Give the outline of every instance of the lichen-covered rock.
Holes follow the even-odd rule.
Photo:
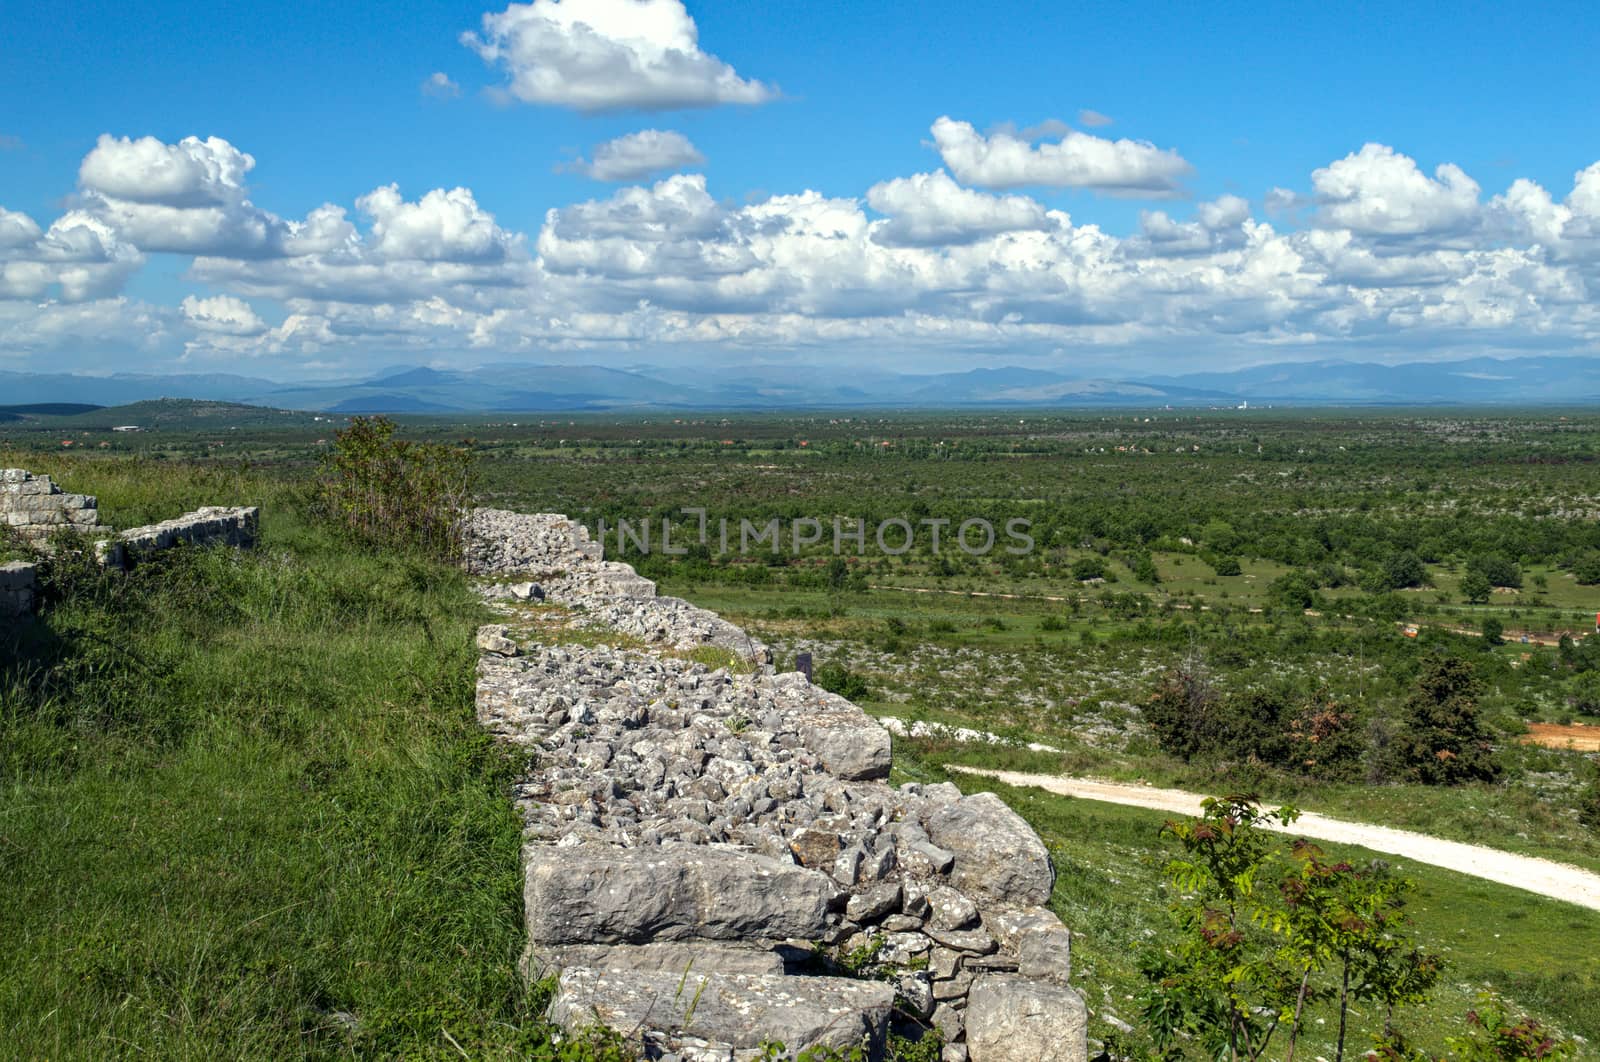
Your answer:
[[[793,954],[797,962],[803,959],[798,950],[781,945],[767,946],[689,940],[685,941],[658,941],[639,945],[617,944],[592,944],[566,945],[530,951],[525,964],[527,974],[535,979],[555,974],[569,967],[587,967],[599,970],[624,970],[703,974],[712,972],[769,975],[783,975],[787,968],[785,952]]]
[[[805,725],[801,732],[802,740],[821,760],[826,768],[838,777],[849,780],[887,779],[890,768],[891,752],[890,735],[883,728],[868,720],[861,724],[838,722]]]
[[[1086,1037],[1087,1015],[1084,1003],[1074,990],[1060,985],[1038,983],[1016,977],[991,975],[978,978],[969,991],[964,1019],[966,1042],[971,1062],[1083,1062],[1087,1058]]]
[[[569,1034],[598,1023],[637,1039],[647,1029],[664,1031],[670,1040],[689,1038],[748,1051],[768,1040],[783,1043],[792,1057],[811,1048],[849,1049],[861,1045],[872,1059],[881,1055],[893,1000],[892,985],[838,978],[711,973],[703,976],[634,971],[618,972],[575,967],[563,971],[549,1016]]]
[[[676,844],[644,848],[619,848],[603,845],[531,846],[525,856],[525,906],[530,940],[534,945],[666,941],[694,938],[716,940],[813,938],[822,932],[837,891],[830,879],[821,873],[754,854],[704,846]]]
[[[1054,872],[1047,849],[1026,822],[992,793],[978,793],[931,811],[923,823],[933,844],[954,854],[951,883],[983,906],[1032,906],[1047,903],[1053,888]]]
[[[1037,907],[996,913],[990,923],[1000,941],[1018,955],[1018,973],[1025,977],[1067,984],[1071,974],[1071,934],[1055,915],[1046,908]]]

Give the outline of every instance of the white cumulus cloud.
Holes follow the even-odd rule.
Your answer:
[[[42,234],[38,225],[31,217],[24,213],[11,211],[0,206],[0,251],[28,246],[36,242]]]
[[[663,172],[701,165],[706,159],[686,136],[676,131],[647,129],[624,135],[595,146],[592,160],[579,159],[568,167],[597,180],[614,182],[635,181],[653,176]]]
[[[102,220],[79,209],[65,213],[43,232],[29,216],[0,208],[0,299],[34,300],[54,297],[66,302],[82,302],[114,296],[143,262],[143,256]]]
[[[137,139],[102,134],[79,168],[81,209],[101,219],[123,239],[145,251],[188,253],[274,254],[288,227],[282,219],[251,204],[245,176],[257,165],[255,159],[223,139],[188,137],[172,145],[148,136]]]
[[[230,295],[220,295],[204,298],[185,296],[180,305],[181,311],[189,324],[200,331],[233,336],[255,336],[267,331],[268,327],[248,302]]]
[[[481,33],[463,33],[462,41],[488,63],[501,65],[510,77],[505,92],[523,102],[565,106],[588,112],[628,109],[652,110],[766,102],[777,95],[771,86],[739,76],[731,65],[700,49],[697,27],[680,0],[535,0],[483,15]]]
[[[875,230],[873,239],[890,246],[925,246],[969,243],[999,233],[1046,227],[1046,210],[1037,202],[1025,196],[987,194],[962,187],[941,170],[882,182],[867,190],[867,200],[872,209],[889,217]]]
[[[966,184],[994,188],[1037,186],[1086,188],[1117,194],[1163,197],[1178,193],[1178,181],[1192,172],[1192,166],[1175,151],[1128,139],[1111,140],[1070,129],[1062,131],[1058,140],[1035,143],[1025,136],[1002,130],[985,137],[969,123],[942,116],[931,126],[935,144],[951,174]]]
[[[1312,181],[1325,223],[1360,233],[1383,236],[1455,235],[1473,226],[1478,218],[1480,186],[1455,164],[1446,163],[1436,167],[1434,179],[1424,174],[1414,160],[1386,145],[1368,142],[1361,150],[1313,172]]]
[[[1239,245],[1244,241],[1244,223],[1250,219],[1250,206],[1247,200],[1234,195],[1224,195],[1215,200],[1199,203],[1195,210],[1195,219],[1188,221],[1175,220],[1165,210],[1141,211],[1139,235],[1127,243],[1129,253],[1159,255],[1201,254]]]
[[[115,199],[176,207],[198,207],[238,202],[245,197],[245,176],[256,165],[255,159],[221,138],[188,137],[173,145],[148,136],[136,140],[103,134],[79,166],[80,187]]]
[[[372,219],[371,249],[383,258],[452,262],[488,262],[502,260],[516,239],[497,225],[493,216],[479,206],[469,188],[431,189],[414,203],[402,199],[397,184],[378,188],[357,200],[357,206]]]
[[[1579,169],[1567,191],[1519,179],[1488,199],[1469,176],[1449,164],[1424,174],[1408,157],[1376,144],[1265,195],[1270,224],[1252,217],[1252,203],[1238,194],[1142,212],[1136,231],[1119,235],[1021,194],[986,191],[948,170],[884,178],[853,197],[803,189],[738,199],[714,197],[701,173],[679,173],[545,210],[541,224],[525,234],[507,229],[468,186],[427,189],[409,199],[393,184],[287,221],[251,204],[248,155],[224,141],[106,140],[85,160],[78,193],[52,223],[0,208],[0,355],[37,359],[160,349],[199,361],[275,354],[327,365],[407,351],[431,359],[469,350],[504,357],[594,352],[596,359],[813,351],[824,357],[886,360],[992,351],[1018,358],[1092,349],[1097,357],[1202,357],[1217,350],[1391,357],[1426,351],[1516,352],[1535,337],[1543,350],[1581,352],[1600,347],[1600,163]],[[1070,131],[1059,123],[983,135],[947,119],[944,131],[978,143],[971,164],[1000,177],[1061,165],[1044,150],[1067,144]],[[197,289],[160,307],[119,295],[146,252],[184,247],[195,254],[185,276]],[[592,165],[641,166],[649,139],[636,134],[594,151]],[[1099,169],[1102,191],[1140,179],[1120,163]]]

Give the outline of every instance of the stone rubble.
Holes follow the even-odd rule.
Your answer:
[[[985,1062],[1087,1058],[1084,1004],[1070,985],[1070,933],[1046,907],[1055,878],[1047,850],[1026,823],[991,793],[965,797],[952,784],[889,786],[890,736],[853,704],[811,684],[799,673],[773,674],[766,649],[717,616],[676,599],[655,597],[629,566],[605,562],[581,526],[556,515],[477,510],[469,521],[468,568],[506,581],[484,589],[509,620],[480,630],[477,705],[480,721],[503,741],[528,749],[533,768],[515,789],[525,824],[526,971],[559,979],[551,1017],[570,1033],[599,1022],[624,1034],[646,1058],[735,1060],[759,1057],[762,1041],[780,1041],[792,1055],[810,1047],[862,1048],[881,1059],[888,1035],[940,1030],[946,1059]],[[559,605],[645,649],[599,644],[543,644],[517,633],[519,610]],[[743,660],[716,669],[680,654],[709,643]]]
[[[593,542],[586,527],[559,514],[521,514],[503,510],[475,509],[465,522],[464,548],[468,572],[499,577],[521,575],[537,581],[499,586],[493,596],[525,600],[530,597],[582,608],[597,625],[608,627],[648,644],[684,650],[713,645],[762,664],[772,662],[771,650],[716,614],[678,598],[657,596],[654,583],[637,575],[630,565],[602,560],[601,544]]]

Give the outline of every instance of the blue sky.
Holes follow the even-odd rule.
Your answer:
[[[1260,5],[762,4],[660,0],[541,0],[531,5],[38,5],[3,15],[7,52],[0,82],[0,367],[236,371],[272,376],[352,372],[398,360],[452,365],[514,360],[618,364],[814,360],[910,368],[1021,363],[1098,373],[1107,361],[1171,371],[1300,358],[1397,359],[1600,350],[1600,168],[1600,122],[1592,72],[1600,22],[1578,4],[1505,5]],[[596,180],[596,146],[644,131],[619,179]],[[318,239],[294,237],[326,203],[345,214]],[[174,158],[193,183],[156,187]]]

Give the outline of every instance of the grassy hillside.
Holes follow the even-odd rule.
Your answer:
[[[0,922],[0,1042],[24,1057],[323,1057],[349,1054],[520,1057],[546,1040],[539,997],[523,988],[513,968],[520,945],[519,828],[506,794],[515,765],[481,733],[472,716],[474,601],[462,576],[451,569],[354,551],[302,517],[294,491],[268,477],[113,462],[29,459],[30,467],[102,497],[108,510],[130,520],[210,502],[253,502],[265,506],[258,551],[183,552],[117,580],[58,565],[49,577],[47,616],[0,645],[0,880],[6,883]]]

